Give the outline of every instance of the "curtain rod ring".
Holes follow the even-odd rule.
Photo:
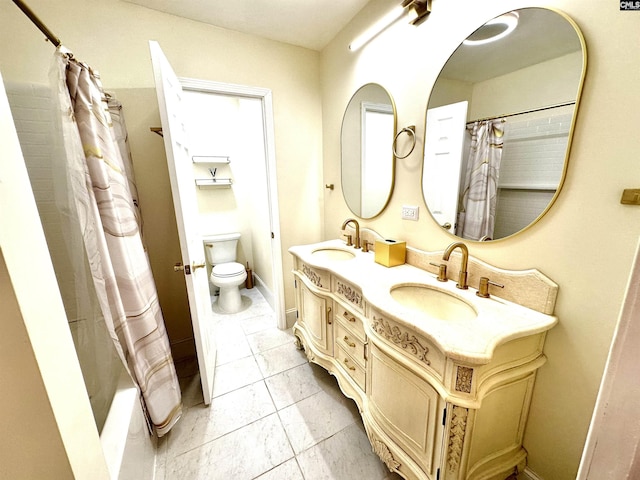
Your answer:
[[[398,159],[403,159],[408,157],[413,151],[416,145],[416,141],[415,126],[411,124],[411,126],[406,127],[399,131],[396,135],[394,139],[392,147],[393,153]],[[398,154],[396,149],[397,141],[400,135],[406,132],[412,139],[412,144],[410,149],[408,153],[403,156],[401,156]]]

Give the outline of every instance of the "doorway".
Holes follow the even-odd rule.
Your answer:
[[[230,156],[216,150],[235,147],[233,142],[207,141],[218,129],[216,125],[230,121],[232,117],[239,117],[241,102],[232,100],[222,105],[237,107],[216,110],[215,106],[195,109],[192,104],[214,99],[216,95],[259,100],[248,117],[260,119],[262,127],[253,143],[261,144],[261,148],[248,149],[253,156],[257,150],[261,152],[257,163],[262,167],[257,183],[264,186],[262,203],[268,207],[257,216],[266,217],[269,228],[262,236],[261,243],[270,247],[272,288],[271,298],[279,329],[286,329],[280,236],[275,167],[275,151],[271,92],[266,89],[191,79],[179,79],[157,42],[149,41],[166,154],[181,251],[182,261],[175,267],[184,273],[205,405],[211,402],[216,360],[216,339],[208,277],[205,268],[203,235],[227,232],[234,226],[218,222],[203,222],[201,215],[203,201],[198,201],[198,191],[201,187],[216,190],[227,188],[233,193],[229,198],[237,204],[237,193],[231,189],[233,178],[229,174],[224,182],[217,174],[217,166],[229,166]],[[231,124],[230,135],[235,136],[245,130],[242,123]],[[204,148],[206,155],[194,155],[190,145],[196,139],[196,148]],[[184,98],[189,96],[195,114],[191,115]],[[213,210],[217,209],[221,203],[213,202]],[[234,148],[238,153],[247,149]],[[201,167],[206,170],[201,178]]]
[[[276,314],[279,329],[286,329],[282,259],[277,192],[272,100],[270,89],[183,78],[179,78],[184,94],[183,98],[191,148],[195,156],[215,156],[221,162],[212,164],[194,164],[194,174],[200,178],[215,179],[224,186],[230,179],[230,188],[202,186],[198,190],[198,201],[201,221],[209,227],[203,227],[203,233],[208,228],[210,234],[238,231],[242,234],[238,254],[238,261],[249,264],[254,272],[255,283]]]

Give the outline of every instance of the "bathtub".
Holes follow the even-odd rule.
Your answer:
[[[138,391],[127,373],[123,370],[105,422],[100,437],[104,454],[109,470],[112,479],[127,480],[153,480],[154,476],[156,447],[155,438],[149,434],[141,405]]]

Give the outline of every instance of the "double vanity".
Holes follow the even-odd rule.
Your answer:
[[[558,286],[536,270],[514,271],[499,269],[467,255],[465,245],[454,251],[426,252],[407,248],[407,263],[389,268],[375,262],[375,253],[347,246],[341,239],[292,248],[298,320],[292,329],[309,360],[323,367],[336,377],[343,393],[357,402],[372,448],[389,469],[408,479],[505,479],[525,466],[526,456],[522,441],[537,369],[544,364],[543,346],[546,332],[556,324],[557,318],[552,315]],[[459,272],[468,260],[468,289],[458,288]],[[476,295],[481,279],[483,296]]]

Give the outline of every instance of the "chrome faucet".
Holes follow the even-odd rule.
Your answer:
[[[354,248],[358,249],[361,248],[360,239],[360,233],[359,224],[356,219],[351,218],[344,221],[341,228],[342,230],[346,230],[345,229],[349,223],[353,223],[355,227],[355,231]]]
[[[467,278],[468,252],[467,246],[463,243],[459,242],[456,242],[449,245],[444,252],[443,256],[443,260],[448,261],[453,250],[457,248],[460,248],[462,256],[458,282],[456,285],[457,288],[462,289],[468,289]]]

